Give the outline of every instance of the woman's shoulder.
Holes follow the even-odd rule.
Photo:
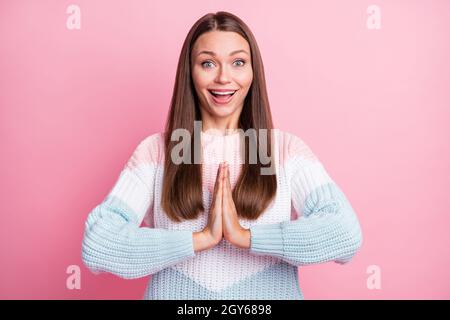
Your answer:
[[[131,156],[126,164],[130,169],[135,168],[141,165],[155,165],[162,164],[164,155],[164,132],[154,132],[140,139],[134,149]]]
[[[158,148],[164,147],[164,132],[160,131],[149,134],[142,139],[141,140],[139,144],[140,144],[151,151],[155,152]]]
[[[290,161],[295,159],[305,163],[310,163],[319,161],[317,157],[307,143],[300,136],[293,132],[276,129],[277,135],[277,141],[279,146],[279,150],[280,160],[281,164],[286,164]]]

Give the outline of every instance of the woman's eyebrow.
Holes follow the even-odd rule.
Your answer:
[[[208,54],[213,56],[217,56],[216,55],[213,51],[202,50],[204,51],[200,51],[197,55],[204,54]],[[233,51],[228,55],[231,56],[238,53],[242,52],[247,54],[248,55],[250,54],[246,51],[242,49],[241,50],[237,50]]]

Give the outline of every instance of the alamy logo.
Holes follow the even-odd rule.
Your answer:
[[[366,11],[369,15],[366,22],[366,25],[369,30],[377,30],[381,29],[381,10],[379,6],[375,5],[369,5]]]
[[[268,155],[268,129],[259,129],[257,133],[256,129],[251,128],[245,131],[242,129],[237,129],[237,134],[239,134],[241,149],[244,152],[244,140],[246,137],[250,139],[249,148],[249,164],[257,164],[258,156],[262,165],[271,165],[268,167],[261,167],[261,175],[271,175],[275,174],[275,164]],[[171,159],[173,163],[178,165],[182,163],[191,164],[191,159],[192,157],[190,144],[191,142],[191,134],[187,129],[181,128],[173,129],[171,136],[171,141],[180,141],[172,148],[171,155]],[[194,121],[194,164],[201,164],[203,160],[199,156],[199,152],[195,152],[197,148],[201,148],[201,141],[202,121]],[[205,132],[210,133],[213,131],[221,131],[214,129],[210,129]],[[257,147],[257,137],[259,137],[259,147]],[[244,155],[243,155],[246,160],[245,153]]]
[[[67,29],[72,30],[77,30],[81,29],[81,10],[79,6],[77,5],[72,4],[68,6],[66,10],[66,14],[69,14],[66,21],[66,25]]]
[[[366,285],[369,290],[380,289],[381,289],[381,270],[379,266],[377,265],[370,265],[369,267],[368,265],[366,272],[371,275],[367,278],[367,280]]]
[[[81,274],[80,267],[77,265],[69,265],[66,270],[66,273],[70,275],[66,278],[66,285],[67,289],[71,290],[76,289],[81,289]]]

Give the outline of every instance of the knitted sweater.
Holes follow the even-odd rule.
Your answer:
[[[223,136],[201,132],[201,143],[203,159],[203,198],[205,209],[197,219],[177,222],[170,220],[160,206],[163,176],[164,156],[163,132],[152,134],[141,141],[125,164],[116,182],[104,200],[89,213],[86,221],[82,249],[82,261],[94,273],[109,272],[127,280],[151,275],[143,299],[268,299],[304,299],[298,280],[298,267],[330,261],[345,263],[353,257],[362,244],[362,235],[358,218],[346,197],[305,142],[294,134],[275,129],[274,133],[277,191],[275,199],[257,220],[239,219],[241,225],[251,231],[251,248],[237,248],[224,239],[212,249],[197,252],[193,251],[193,232],[201,231],[206,225],[219,163],[225,161],[229,162],[231,187],[235,186],[241,169],[240,138],[238,133]]]

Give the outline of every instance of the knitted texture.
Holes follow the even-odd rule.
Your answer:
[[[275,199],[257,220],[239,219],[241,225],[251,231],[251,247],[247,249],[235,247],[224,239],[212,249],[197,252],[193,251],[193,232],[200,231],[206,226],[217,172],[220,162],[225,161],[229,162],[231,187],[235,186],[241,170],[242,158],[239,133],[224,136],[201,132],[201,141],[203,165],[203,199],[205,210],[197,219],[178,222],[171,221],[161,207],[164,155],[163,132],[152,134],[140,142],[123,168],[115,184],[104,200],[89,213],[86,221],[82,249],[82,261],[93,273],[108,272],[123,278],[130,279],[151,275],[143,299],[304,299],[298,280],[298,267],[330,261],[345,263],[351,260],[362,244],[362,235],[358,218],[346,197],[305,142],[294,134],[275,129],[273,133],[277,182],[277,193]]]

